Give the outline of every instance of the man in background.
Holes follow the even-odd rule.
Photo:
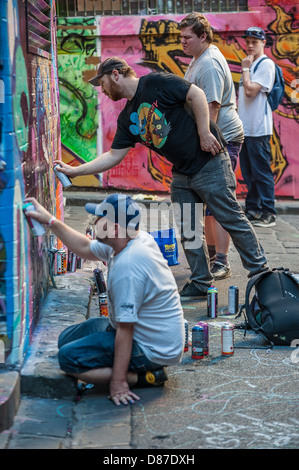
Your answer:
[[[238,111],[244,127],[245,141],[240,156],[241,172],[248,189],[245,205],[245,213],[254,226],[269,227],[276,225],[274,176],[270,166],[271,158],[270,138],[273,132],[273,121],[272,110],[267,99],[267,95],[273,87],[275,76],[275,63],[263,53],[266,43],[266,36],[264,30],[258,27],[250,27],[244,34],[248,56],[242,60],[242,74],[239,86]]]
[[[182,48],[186,55],[192,56],[192,60],[185,74],[185,79],[201,88],[205,93],[209,108],[210,116],[218,125],[228,143],[227,150],[230,157],[233,171],[235,170],[244,138],[242,123],[237,112],[235,90],[231,73],[225,58],[218,48],[212,44],[213,34],[211,25],[204,15],[193,12],[185,17],[180,23]],[[228,259],[228,253],[230,241],[230,236],[217,221],[208,207],[206,213],[205,232],[211,263],[211,272],[215,280],[225,279],[231,275],[231,269]]]

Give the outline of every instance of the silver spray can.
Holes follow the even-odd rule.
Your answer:
[[[222,351],[222,355],[233,355],[234,353],[234,324],[227,322],[221,328],[221,337]]]
[[[41,223],[40,223],[36,220],[27,216],[26,213],[29,212],[35,212],[36,210],[33,204],[31,203],[25,203],[23,206],[23,211],[30,228],[31,232],[33,236],[41,236],[46,233],[45,229]]]
[[[235,314],[238,312],[239,306],[239,290],[237,286],[230,286],[228,292],[228,313],[231,314]]]
[[[57,167],[62,168],[60,164],[55,164],[53,168],[53,170],[55,174],[63,186],[64,189],[66,189],[72,186],[72,183],[68,176],[63,173],[59,171],[57,171]]]
[[[211,318],[216,318],[218,314],[218,291],[216,287],[212,286],[207,291],[207,315]]]

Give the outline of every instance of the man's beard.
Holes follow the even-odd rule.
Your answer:
[[[117,84],[114,83],[109,76],[110,82],[110,87],[109,94],[109,98],[114,101],[118,101],[122,99],[123,97],[120,92]]]

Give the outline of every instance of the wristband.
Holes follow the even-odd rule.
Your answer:
[[[243,67],[242,72],[249,71],[251,70],[248,68],[244,68]]]
[[[52,226],[55,221],[57,220],[56,217],[51,217],[48,222],[47,224],[48,226]]]

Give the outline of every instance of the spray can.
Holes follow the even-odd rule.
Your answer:
[[[192,359],[202,359],[204,356],[204,328],[200,325],[195,325],[192,329],[192,351],[191,355]]]
[[[97,286],[98,294],[101,294],[106,292],[106,285],[103,274],[102,270],[98,268],[97,268],[93,271],[96,285]]]
[[[228,313],[231,314],[235,314],[238,312],[239,306],[239,290],[237,286],[230,286],[228,292]]]
[[[62,249],[60,250],[61,254],[62,272],[62,274],[66,274],[67,270],[67,255],[65,250]]]
[[[57,171],[57,167],[62,168],[60,164],[55,164],[53,168],[53,170],[55,174],[63,186],[64,189],[66,189],[72,186],[72,183],[68,176],[63,173],[59,171]]]
[[[216,318],[218,314],[218,291],[216,287],[212,286],[208,289],[207,294],[207,313],[210,318]]]
[[[100,316],[108,317],[108,307],[107,294],[105,293],[101,293],[99,296],[99,304]]]
[[[184,320],[185,334],[185,339],[184,352],[187,352],[189,348],[188,337],[188,321],[186,320]]]
[[[222,351],[222,355],[233,355],[234,353],[234,324],[228,322],[221,326],[221,337]]]
[[[88,228],[87,226],[86,232],[86,236],[90,239],[92,239],[90,240],[94,239],[94,232],[93,228],[89,226]]]
[[[209,354],[209,332],[208,323],[204,322],[198,322],[198,325],[202,326],[204,329],[204,341],[203,352],[204,356]]]
[[[36,220],[27,216],[26,213],[29,212],[35,212],[36,210],[33,204],[31,203],[25,203],[23,206],[23,212],[28,223],[31,231],[32,235],[37,237],[42,235],[46,233],[45,229],[42,224],[41,224]]]

